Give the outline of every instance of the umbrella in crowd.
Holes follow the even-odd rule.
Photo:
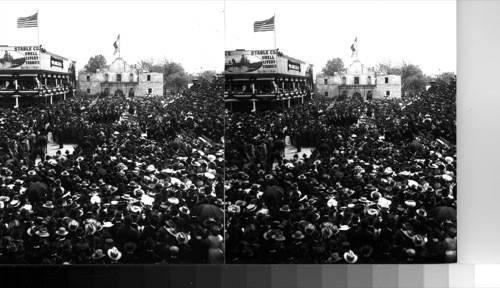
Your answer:
[[[177,149],[184,148],[186,146],[184,142],[179,139],[175,139],[177,140],[171,142],[170,145],[172,148]]]
[[[211,81],[201,81],[194,87],[185,91],[179,96],[134,97],[129,99],[114,97],[96,99],[91,97],[75,97],[46,106],[36,105],[0,110],[1,125],[0,134],[0,159],[0,218],[2,223],[0,231],[0,264],[97,264],[222,263],[224,258],[224,240],[220,234],[223,212],[214,206],[223,204],[224,147],[219,143],[223,133],[223,104],[220,95],[222,79]],[[77,144],[73,154],[61,149],[53,156],[45,155],[46,147],[40,146],[49,132],[62,149],[66,143]],[[213,139],[212,145],[202,141],[200,136]],[[205,205],[198,217],[195,207]],[[206,222],[205,216],[216,216]]]
[[[40,182],[36,182],[34,183],[33,183],[27,188],[26,193],[27,198],[31,203],[35,203],[44,199],[46,194],[48,193],[47,186],[46,184]]]
[[[269,206],[276,204],[280,204],[283,199],[284,195],[284,190],[282,187],[276,186],[272,186],[267,188],[262,197],[263,201]]]
[[[203,219],[210,218],[218,219],[222,217],[224,213],[221,209],[216,206],[212,204],[203,204],[196,206],[193,210],[193,214]]]
[[[225,174],[226,188],[226,202],[230,204],[226,215],[227,231],[226,241],[227,263],[337,264],[412,263],[439,263],[456,261],[456,203],[457,199],[456,174],[456,82],[452,81],[430,89],[408,102],[390,99],[376,99],[369,101],[347,100],[330,103],[313,101],[287,109],[279,109],[249,113],[230,112],[226,114],[225,144],[226,162]],[[296,149],[296,154],[285,158],[284,147],[278,144],[289,140]],[[311,155],[302,153],[301,147],[313,147]]]
[[[429,214],[439,221],[445,221],[447,220],[456,221],[457,217],[457,212],[455,211],[457,210],[452,207],[446,206],[441,206],[432,209]]]

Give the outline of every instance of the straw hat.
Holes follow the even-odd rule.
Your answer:
[[[64,236],[68,234],[69,233],[66,229],[65,227],[60,227],[55,233],[60,236]]]
[[[305,237],[302,233],[301,231],[295,231],[295,232],[292,236],[292,238],[299,240],[304,238]]]
[[[115,246],[107,251],[107,253],[110,258],[111,259],[115,261],[119,260],[122,256],[122,254]]]
[[[358,259],[358,256],[351,250],[347,251],[349,252],[344,253],[344,259],[345,259],[347,263],[352,264],[356,263]]]

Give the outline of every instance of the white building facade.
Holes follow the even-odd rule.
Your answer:
[[[78,89],[80,93],[85,93],[95,95],[127,96],[130,97],[136,95],[163,95],[164,91],[163,87],[163,74],[145,71],[139,68],[135,65],[129,65],[121,58],[117,58],[114,62],[105,69],[99,69],[96,73],[80,72],[78,76]]]
[[[340,73],[334,76],[316,76],[316,96],[319,96],[343,99],[354,98],[359,98],[365,100],[380,99],[401,98],[401,76],[397,75],[381,75],[376,73],[371,69],[367,69],[360,61],[355,60],[347,69],[345,73]]]

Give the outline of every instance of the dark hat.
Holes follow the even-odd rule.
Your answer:
[[[328,258],[328,262],[331,263],[335,263],[343,259],[339,256],[339,253],[335,252],[336,253],[332,253],[330,257]]]
[[[106,256],[103,252],[102,249],[98,249],[95,251],[96,252],[92,254],[92,258],[95,260],[100,259]]]
[[[124,248],[125,252],[130,253],[134,253],[137,247],[137,245],[135,243],[131,242],[127,242],[124,246]]]

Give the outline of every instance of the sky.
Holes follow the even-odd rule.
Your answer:
[[[185,2],[165,1],[140,2],[136,1],[24,1],[8,2],[0,1],[0,44],[13,46],[28,45],[38,45],[38,28],[17,29],[17,18],[30,16],[39,10],[39,43],[48,51],[77,61],[76,66],[77,70],[83,69],[91,56],[102,54],[110,65],[119,55],[113,55],[114,49],[113,44],[120,33],[121,56],[128,64],[135,64],[142,59],[165,59],[179,63],[190,73],[198,73],[204,70],[222,70],[224,58],[224,14],[222,1],[189,1]]]
[[[274,34],[276,34],[276,47],[285,54],[314,64],[314,73],[320,72],[328,60],[337,57],[341,58],[346,66],[352,63],[350,48],[357,36],[358,42],[358,58],[365,66],[372,67],[381,62],[390,61],[394,64],[405,62],[417,65],[428,75],[443,72],[456,72],[457,67],[456,26],[456,1],[448,1],[297,1],[268,1],[264,2],[250,1],[226,1],[225,50],[244,49],[274,49]],[[267,19],[275,15],[275,32],[253,32],[253,22]]]
[[[456,34],[456,1],[450,1],[236,1],[140,1],[1,1],[0,18],[0,45],[20,46],[40,44],[49,51],[77,61],[77,70],[82,69],[91,56],[102,54],[110,64],[118,55],[114,55],[113,43],[119,34],[121,39],[121,56],[131,65],[142,59],[164,59],[181,63],[188,73],[198,73],[204,70],[223,71],[224,50],[245,49],[273,49],[275,33],[277,47],[285,54],[314,64],[315,73],[320,72],[329,59],[340,57],[347,66],[352,62],[350,47],[356,37],[358,38],[359,60],[368,67],[387,61],[397,64],[403,61],[420,66],[426,75],[442,72],[456,72],[457,61]],[[276,14],[276,32],[253,32],[253,22],[267,19]],[[39,28],[18,29],[16,25],[17,18],[29,16],[39,11]]]

